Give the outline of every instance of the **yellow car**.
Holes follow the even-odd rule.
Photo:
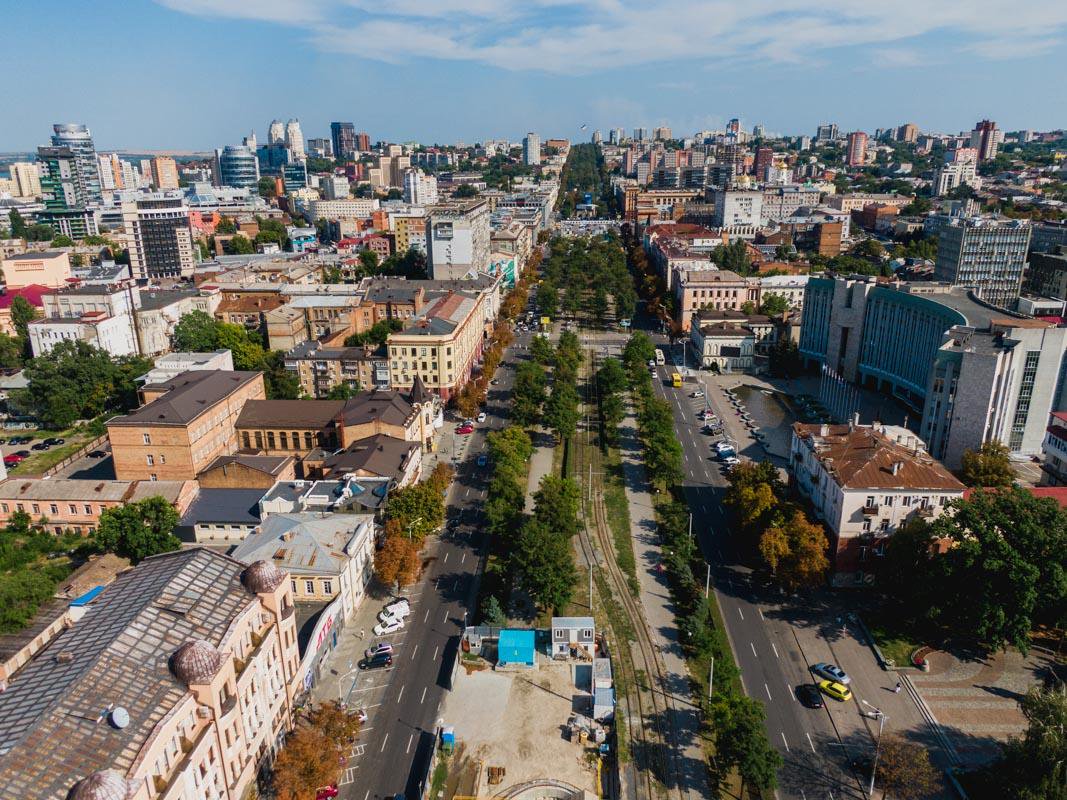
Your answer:
[[[822,680],[818,685],[820,690],[825,694],[839,701],[849,701],[852,697],[852,693],[848,686],[829,680]]]

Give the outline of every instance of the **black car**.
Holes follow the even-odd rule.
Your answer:
[[[28,458],[33,454],[27,450],[20,450],[14,454],[20,456],[23,458]]]
[[[380,653],[370,658],[365,658],[359,661],[358,665],[360,669],[367,670],[383,668],[391,666],[393,662],[392,655],[388,653]]]
[[[105,451],[101,450],[95,450],[88,453],[88,457],[93,459],[104,458],[109,454]]]
[[[796,689],[796,696],[800,703],[806,707],[816,709],[825,707],[822,695],[818,687],[814,684],[801,684]]]
[[[56,446],[63,445],[66,441],[62,438],[56,438],[54,437],[52,438],[45,439],[43,443],[52,446]]]
[[[31,450],[36,451],[45,451],[50,449],[51,445],[44,441],[32,445]]]

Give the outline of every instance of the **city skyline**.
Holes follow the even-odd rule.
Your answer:
[[[1056,128],[1067,92],[1055,79],[1067,63],[1061,38],[1067,22],[1067,6],[1042,1],[1019,7],[991,0],[964,16],[910,2],[856,11],[838,0],[810,4],[748,3],[743,9],[682,0],[642,6],[601,0],[563,6],[549,0],[526,4],[452,0],[446,3],[283,0],[253,4],[191,0],[164,0],[128,6],[103,2],[92,15],[74,14],[55,6],[6,10],[12,36],[0,61],[11,75],[35,71],[35,81],[9,82],[10,101],[19,109],[0,136],[0,152],[31,150],[46,139],[52,122],[79,121],[91,127],[99,149],[206,150],[240,141],[253,127],[263,140],[271,118],[300,118],[305,136],[328,136],[330,121],[350,120],[377,140],[453,143],[503,136],[517,142],[528,131],[580,140],[597,128],[669,125],[678,133],[722,127],[732,116],[783,134],[809,134],[819,122],[835,120],[843,132],[916,122],[922,129],[955,134],[988,117],[1007,130]],[[50,48],[50,40],[112,41],[115,14],[122,19],[124,36],[112,53],[87,56],[82,48]],[[88,84],[71,79],[88,61],[94,77]]]

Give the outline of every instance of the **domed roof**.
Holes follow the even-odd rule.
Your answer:
[[[249,565],[241,574],[241,583],[252,593],[261,593],[272,592],[285,578],[285,573],[270,562],[265,560],[259,560]]]
[[[114,770],[109,769],[95,772],[78,782],[68,796],[68,800],[126,800],[129,792],[129,787],[124,777]]]
[[[194,640],[182,644],[171,658],[171,668],[176,678],[187,685],[208,683],[221,667],[222,659],[220,654],[216,648],[208,642],[203,640]]]

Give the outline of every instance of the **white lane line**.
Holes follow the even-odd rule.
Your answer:
[[[461,566],[465,561],[465,551],[462,555],[461,553]]]
[[[435,648],[434,654],[432,660],[436,661],[438,653],[439,647],[440,646],[436,647]]]
[[[450,553],[446,552],[442,561],[442,563],[447,563],[448,558],[449,554]]]
[[[772,650],[774,651],[776,658],[780,658],[780,656],[778,652],[774,643],[772,641]]]
[[[773,701],[773,699],[769,690],[769,686],[765,682],[765,690],[768,697],[768,699]]]
[[[788,743],[784,734],[784,732],[780,732],[783,742],[784,745],[787,752],[787,753],[791,751],[790,750]]]
[[[449,614],[447,610],[446,610],[443,621],[445,623],[447,623],[449,618]]]
[[[409,737],[409,741],[406,748],[405,752],[409,754],[411,743],[412,745],[413,737],[413,732]]]
[[[367,790],[364,800],[368,800],[370,792],[371,791]]]
[[[806,732],[805,734],[809,742],[809,744],[813,753],[817,752],[812,741],[810,734]]]
[[[469,486],[465,491],[464,494],[464,496],[465,498],[469,496],[471,490]]]
[[[435,580],[434,585],[434,589],[437,590],[439,584],[440,576],[438,576]]]
[[[416,644],[411,654],[411,659],[413,660],[417,651],[418,647],[418,644]]]
[[[800,703],[791,685],[790,685],[788,681],[786,682],[787,692],[793,698],[795,702]]]
[[[761,620],[765,621],[765,618],[762,609],[758,609]]]
[[[744,620],[744,616],[742,611],[740,607],[737,608],[737,609],[740,616],[742,620]]]
[[[750,642],[750,646],[752,650],[754,656],[758,657],[756,650],[753,643]]]
[[[427,609],[425,614],[424,615],[424,624],[428,619],[429,609]]]
[[[402,696],[406,687],[406,685],[402,685],[400,688],[398,695],[397,701],[398,705],[401,702]]]
[[[386,733],[385,737],[384,737],[380,752],[384,752],[389,736],[389,733]]]
[[[425,698],[427,690],[427,687],[424,687],[422,693],[420,701],[420,704],[424,703]]]

